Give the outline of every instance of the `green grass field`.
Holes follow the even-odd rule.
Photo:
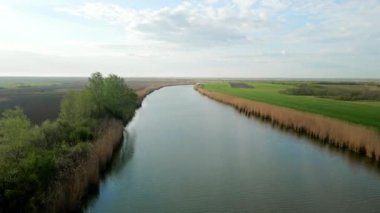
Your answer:
[[[380,131],[380,101],[343,101],[311,96],[298,96],[286,94],[279,92],[294,87],[293,85],[260,82],[256,83],[253,82],[248,84],[254,85],[255,88],[232,88],[229,83],[213,83],[203,84],[203,88],[210,91],[222,93],[251,100],[257,101],[290,108],[306,112],[314,113],[347,121],[354,123],[372,127]]]

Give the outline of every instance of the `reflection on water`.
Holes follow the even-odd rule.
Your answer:
[[[340,150],[299,135],[273,128],[271,124],[241,115],[231,107],[218,103],[199,95],[190,85],[165,88],[148,96],[132,122],[127,126],[123,145],[114,160],[111,171],[101,185],[98,196],[91,202],[86,210],[90,212],[377,212],[380,207],[380,176],[379,167],[369,160],[352,153]]]
[[[128,134],[128,130],[124,130],[123,135],[121,146],[115,150],[115,152],[110,162],[112,162],[107,167],[106,171],[102,174],[101,181],[106,181],[108,176],[111,176],[116,175],[120,172],[121,172],[123,168],[133,156],[134,151],[135,137],[133,134]],[[98,198],[100,192],[98,187],[94,189],[92,189],[90,193],[84,198],[83,205],[85,207],[93,205],[93,204]]]
[[[237,109],[235,109],[237,113],[250,119],[254,120],[255,122],[259,122],[263,125],[267,126],[268,128],[272,128],[276,131],[281,131],[296,136],[300,139],[304,140],[305,139],[309,140],[310,144],[315,148],[321,151],[328,152],[335,155],[338,155],[348,161],[352,168],[358,168],[365,167],[369,171],[376,173],[380,176],[380,164],[374,160],[366,157],[361,154],[353,152],[349,150],[340,148],[329,143],[324,143],[319,140],[306,136],[301,133],[299,133],[287,128],[283,128],[280,126],[254,116],[248,116],[243,112],[242,112]],[[295,142],[304,142],[296,140]]]
[[[261,123],[269,128],[273,128],[276,131],[280,131],[297,136],[297,138],[302,140],[294,140],[297,142],[304,143],[304,140],[308,140],[310,144],[314,148],[318,149],[323,152],[327,152],[333,155],[337,155],[337,156],[341,157],[348,162],[353,169],[365,167],[368,171],[376,173],[378,175],[380,175],[380,164],[374,160],[366,157],[358,153],[356,153],[346,149],[343,149],[328,143],[324,143],[320,141],[301,134],[285,128],[278,128],[280,127],[269,122],[261,120],[251,116],[249,118]],[[243,116],[246,114],[240,113],[237,109],[236,111]]]
[[[112,165],[110,166],[110,170],[109,174],[111,175],[115,175],[119,173],[129,160],[133,157],[134,151],[135,137],[126,130],[123,133],[123,142],[121,148],[120,148],[112,161]]]

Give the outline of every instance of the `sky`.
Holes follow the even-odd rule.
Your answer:
[[[0,76],[87,76],[92,72],[112,73],[126,77],[218,77],[253,78],[380,78],[380,0],[205,0],[191,1],[169,0],[164,1],[150,0],[110,0],[106,1],[60,0],[0,0]]]

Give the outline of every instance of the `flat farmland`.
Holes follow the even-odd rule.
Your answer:
[[[0,79],[0,113],[7,109],[9,109],[18,106],[22,108],[26,114],[34,124],[39,124],[48,119],[53,120],[57,118],[59,112],[61,100],[66,93],[71,90],[77,90],[83,88],[86,81],[86,78],[27,78],[5,77]]]
[[[65,94],[70,91],[83,89],[87,81],[87,78],[77,77],[66,78],[64,77],[0,77],[0,113],[7,109],[17,106],[21,107],[34,124],[40,124],[47,119],[52,120],[57,118],[60,108],[61,101]],[[173,85],[186,83],[190,83],[194,82],[190,80],[184,80],[157,78],[125,78],[127,85],[133,90],[137,92],[152,87],[158,87],[161,85]]]
[[[276,83],[254,82],[246,82],[255,88],[240,88],[232,87],[229,83],[225,82],[223,83],[211,83],[203,84],[203,88],[209,91],[221,93],[246,99],[289,108],[305,112],[313,113],[322,115],[374,128],[380,131],[380,101],[365,100],[357,101],[349,101],[339,100],[329,97],[319,97],[311,95],[296,95],[290,94],[286,91],[297,88],[297,84],[293,83]]]

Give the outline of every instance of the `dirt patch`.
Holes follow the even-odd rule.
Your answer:
[[[255,87],[251,85],[246,83],[240,82],[231,82],[229,83],[232,88],[253,88]]]

